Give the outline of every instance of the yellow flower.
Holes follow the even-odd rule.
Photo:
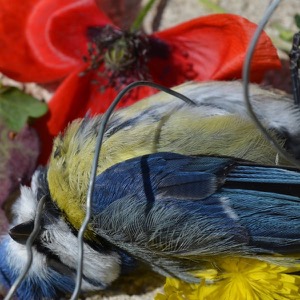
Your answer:
[[[216,260],[219,269],[209,269],[204,271],[200,271],[196,273],[200,279],[199,284],[191,284],[175,279],[167,278],[164,288],[164,294],[158,294],[154,300],[183,300],[187,299],[192,300],[283,300],[289,299],[293,300],[300,299],[300,276],[293,273],[300,272],[300,266],[290,267],[285,267],[269,263],[255,259],[243,258],[228,258]]]

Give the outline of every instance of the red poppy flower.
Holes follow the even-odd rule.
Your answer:
[[[17,81],[44,83],[62,81],[49,104],[49,114],[38,122],[36,127],[41,134],[44,157],[47,157],[52,146],[49,139],[57,134],[74,118],[81,117],[89,110],[93,113],[103,112],[124,85],[137,80],[147,79],[170,87],[189,80],[223,80],[240,78],[246,50],[255,29],[256,25],[241,17],[228,14],[211,15],[194,19],[169,29],[147,35],[140,32],[132,32],[120,29],[101,11],[94,0],[0,0],[0,71]],[[257,81],[261,79],[265,70],[281,66],[276,51],[268,37],[263,33],[256,49],[251,69],[252,79]],[[149,88],[139,88],[126,99],[122,105],[127,105],[155,91]]]

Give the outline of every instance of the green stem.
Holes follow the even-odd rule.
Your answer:
[[[275,47],[280,50],[286,53],[286,54],[290,54],[289,53],[291,49],[291,43],[288,42],[283,40],[284,39],[279,38],[275,36],[270,36],[271,39]]]
[[[131,26],[130,31],[132,32],[137,30],[140,29],[140,28],[145,17],[153,6],[156,0],[149,0],[147,4],[143,7],[136,18]]]
[[[199,2],[205,6],[213,12],[216,13],[226,13],[226,10],[221,7],[218,5],[213,3],[209,0],[199,0]]]

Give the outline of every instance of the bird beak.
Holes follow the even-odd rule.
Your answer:
[[[9,230],[9,234],[13,240],[17,242],[18,243],[25,245],[28,238],[33,230],[34,226],[34,222],[35,221],[31,220],[30,221],[19,224],[15,226]]]

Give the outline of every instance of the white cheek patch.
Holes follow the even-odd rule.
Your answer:
[[[37,201],[36,196],[32,190],[31,188],[25,186],[21,186],[21,194],[19,198],[17,199],[12,208],[12,210],[14,217],[13,224],[11,225],[16,225],[25,222],[29,221],[34,219],[37,205]]]
[[[19,273],[23,271],[27,263],[27,253],[26,246],[18,243],[13,240],[7,236],[8,240],[7,246],[6,257],[8,264],[12,270],[16,270]],[[44,278],[47,279],[48,275],[45,255],[38,252],[32,247],[33,255],[33,259],[31,267],[28,273],[28,276],[36,276],[40,278]]]
[[[32,188],[25,186],[21,186],[20,189],[21,194],[12,207],[12,211],[14,218],[10,228],[21,223],[29,221],[35,218],[37,203],[37,187],[39,171],[35,171],[35,172],[32,178]],[[6,244],[6,256],[7,262],[11,269],[16,271],[18,273],[22,272],[27,263],[27,253],[26,246],[18,243],[12,239],[8,234],[0,242]],[[46,260],[46,256],[36,251],[36,250],[33,246],[32,250],[33,254],[33,259],[31,267],[28,273],[28,276],[36,276],[40,278],[45,278],[45,281],[48,276]]]
[[[63,264],[67,265],[72,269],[77,269],[78,259],[78,241],[76,236],[71,231],[67,224],[61,219],[56,224],[52,224],[46,228],[44,242],[44,246],[46,247],[59,257]],[[84,243],[84,250],[83,273],[86,277],[100,282],[105,285],[109,285],[113,281],[119,277],[121,261],[119,255],[115,252],[105,254],[94,250],[88,244]],[[93,289],[92,285],[86,283],[84,287],[86,290]]]
[[[38,204],[37,200],[38,178],[40,171],[37,170],[33,175],[31,183],[31,188],[26,186],[21,186],[20,189],[21,194],[14,204],[12,208],[12,211],[14,216],[13,225],[15,225],[32,220],[34,219],[37,205]]]
[[[37,194],[38,186],[39,188],[38,178],[41,171],[40,170],[36,170],[33,175],[32,177],[31,184],[31,188],[34,194],[36,195]]]

